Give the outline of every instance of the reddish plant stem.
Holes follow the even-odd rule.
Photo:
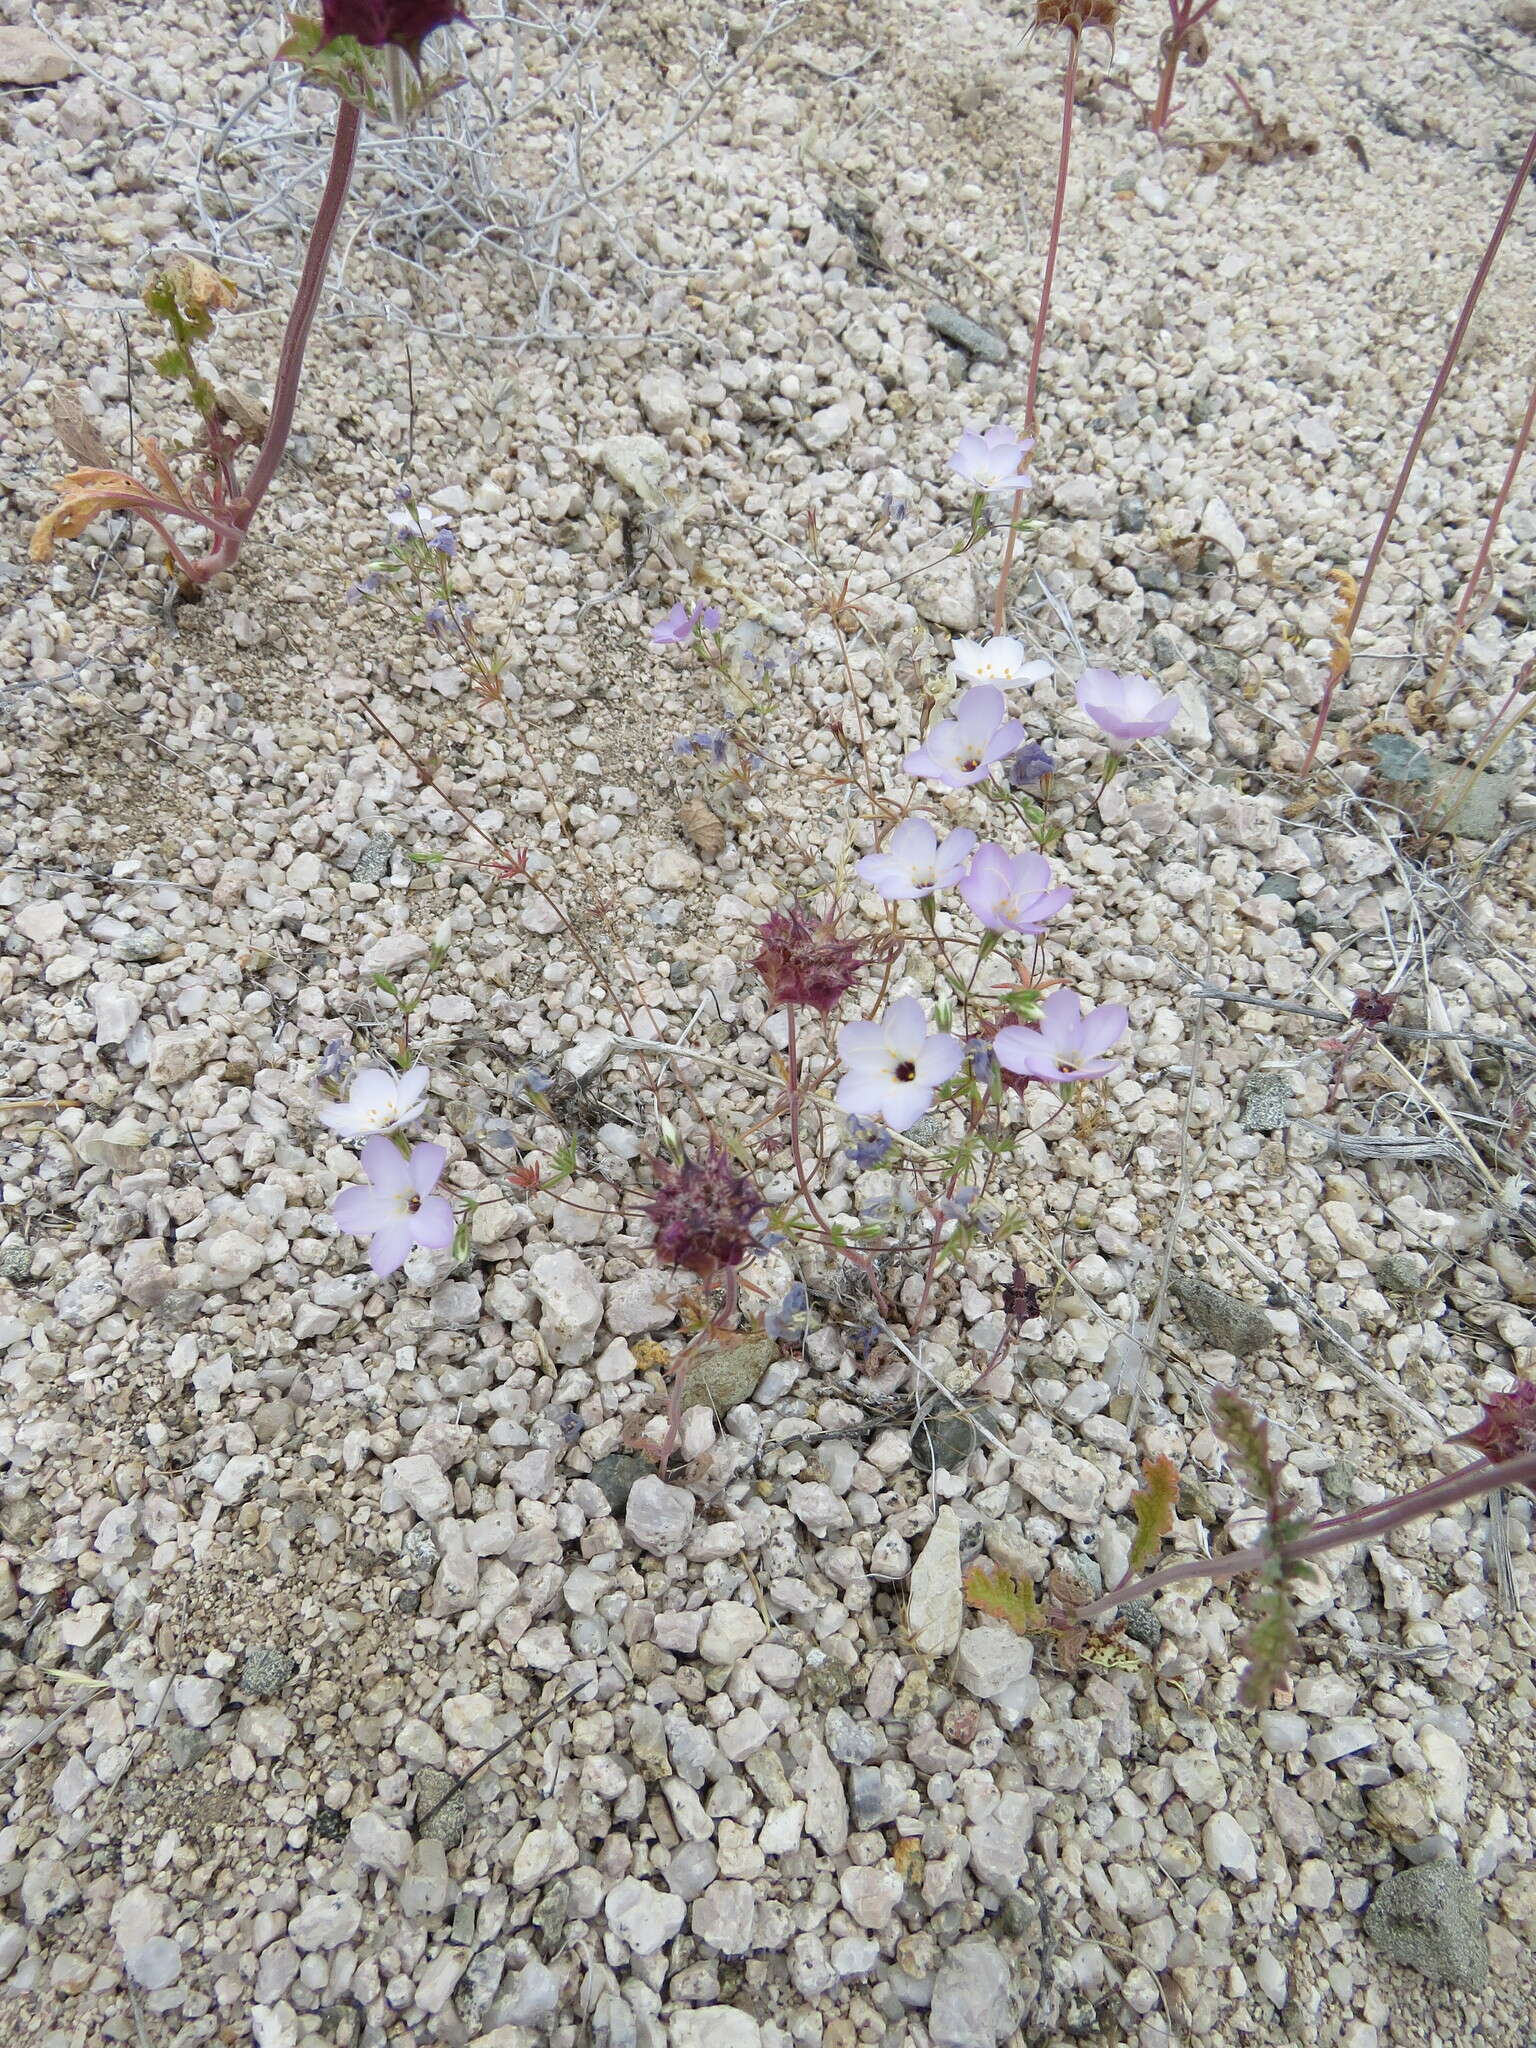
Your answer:
[[[1040,299],[1027,372],[1024,419],[1024,437],[1031,438],[1035,430],[1037,389],[1062,224],[1069,167],[1080,39],[1076,32],[1070,35],[1069,54],[1064,80],[1061,134],[1053,211],[1045,258]],[[1011,571],[1024,498],[1022,488],[1014,495],[1005,550],[996,590],[993,627],[996,636],[1005,632],[1008,581]]]
[[[320,301],[330,256],[355,165],[362,115],[354,103],[340,99],[330,165],[284,339],[275,380],[271,415],[258,457],[242,494],[226,509],[237,530],[193,565],[198,584],[234,564],[249,526],[272,480],[290,437],[307,344]]]
[[[1351,643],[1364,609],[1369,589],[1397,516],[1410,477],[1458,357],[1479,300],[1526,183],[1536,165],[1536,135],[1533,131],[1493,232],[1477,268],[1426,403],[1417,424],[1341,632],[1342,664],[1327,682],[1301,773],[1305,776],[1314,762],[1337,687],[1349,674]]]
[[[1162,41],[1162,63],[1157,99],[1146,123],[1153,133],[1160,135],[1171,116],[1173,94],[1178,68],[1190,33],[1213,9],[1216,0],[1204,0],[1204,4],[1192,7],[1191,0],[1169,0],[1171,24]]]
[[[1219,1559],[1197,1559],[1170,1566],[1124,1583],[1090,1602],[1071,1608],[1072,1620],[1089,1621],[1123,1604],[1196,1579],[1215,1585],[1244,1573],[1260,1571],[1277,1561],[1293,1565],[1335,1549],[1370,1541],[1404,1524],[1478,1498],[1503,1487],[1536,1483],[1536,1451],[1499,1462],[1483,1459],[1461,1471],[1365,1510],[1332,1518],[1279,1545],[1263,1541]]]
[[[1487,568],[1492,548],[1503,513],[1536,423],[1536,382],[1533,382],[1520,429],[1486,525],[1475,561],[1466,583],[1455,617],[1450,641],[1426,692],[1427,701],[1434,702],[1465,634],[1469,615]]]

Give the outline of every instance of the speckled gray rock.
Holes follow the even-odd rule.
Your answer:
[[[1375,1948],[1392,1962],[1414,1969],[1435,1981],[1473,1992],[1483,1989],[1488,1973],[1488,1952],[1481,1898],[1458,1864],[1444,1858],[1396,1872],[1378,1886],[1364,1917],[1364,1932]]]
[[[1274,1342],[1275,1331],[1264,1309],[1233,1295],[1203,1279],[1179,1274],[1172,1282],[1172,1291],[1191,1322],[1212,1344],[1239,1357],[1250,1356]]]
[[[248,1649],[242,1662],[240,1674],[240,1690],[247,1698],[264,1699],[279,1695],[291,1681],[297,1670],[296,1661],[290,1653],[280,1648],[258,1645]]]
[[[439,1842],[446,1848],[456,1848],[463,1838],[467,1821],[466,1799],[451,1773],[434,1767],[425,1767],[419,1771],[416,1781],[417,1833],[421,1839]]]
[[[591,1478],[617,1517],[623,1517],[632,1490],[638,1480],[655,1473],[653,1463],[636,1453],[613,1452],[598,1460],[593,1466]]]

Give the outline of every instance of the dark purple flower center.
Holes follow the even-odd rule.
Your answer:
[[[913,1081],[916,1077],[916,1066],[911,1060],[903,1060],[896,1065],[895,1072],[895,1079],[901,1083],[907,1083]]]

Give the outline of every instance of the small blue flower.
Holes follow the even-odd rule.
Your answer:
[[[334,1080],[338,1078],[349,1062],[349,1050],[345,1040],[339,1037],[328,1042],[317,1071],[320,1080]]]
[[[530,1066],[514,1078],[513,1091],[515,1096],[537,1101],[548,1096],[554,1085],[552,1077],[546,1071]]]
[[[438,553],[449,559],[453,559],[457,552],[457,538],[452,528],[446,524],[438,527],[430,538],[430,546]]]
[[[799,1342],[805,1336],[808,1316],[808,1298],[805,1286],[800,1282],[794,1282],[781,1300],[764,1317],[764,1333],[779,1342]]]
[[[1055,773],[1056,762],[1042,745],[1031,740],[1007,757],[1003,764],[1005,774],[1010,787],[1017,791],[1035,787]]]
[[[748,1233],[762,1251],[770,1251],[784,1246],[790,1241],[785,1234],[771,1228],[766,1219],[766,1213],[760,1213],[747,1224]]]
[[[939,1205],[941,1215],[947,1220],[957,1222],[964,1220],[975,1204],[979,1191],[971,1187],[961,1187],[956,1190],[953,1196],[942,1200]]]
[[[857,1171],[864,1171],[879,1165],[887,1158],[894,1144],[893,1134],[887,1127],[870,1119],[855,1115],[848,1119],[848,1140],[845,1147],[850,1165]]]
[[[990,1045],[984,1040],[973,1038],[965,1041],[971,1074],[978,1087],[984,1090],[988,1088],[994,1075],[998,1070],[998,1063]]]

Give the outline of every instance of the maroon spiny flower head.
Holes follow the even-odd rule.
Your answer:
[[[756,1249],[748,1226],[766,1204],[749,1179],[736,1172],[724,1147],[714,1143],[701,1161],[686,1160],[677,1168],[656,1164],[657,1191],[646,1210],[656,1229],[656,1250],[670,1264],[686,1267],[708,1283],[724,1270],[741,1265]]]
[[[1397,995],[1372,989],[1364,989],[1355,995],[1351,1010],[1351,1021],[1358,1022],[1371,1026],[1381,1026],[1389,1021],[1397,1002]]]
[[[1518,1380],[1510,1389],[1484,1398],[1482,1417],[1478,1424],[1451,1441],[1465,1443],[1482,1452],[1492,1463],[1499,1464],[1536,1451],[1536,1383]]]
[[[422,42],[433,30],[468,18],[456,0],[322,0],[322,21],[326,43],[340,37],[349,37],[370,48],[397,45],[418,61]]]
[[[856,943],[839,935],[832,916],[815,917],[805,906],[797,904],[786,911],[774,913],[760,930],[761,948],[753,964],[763,978],[773,1007],[793,1004],[829,1014],[852,987],[867,964]]]

